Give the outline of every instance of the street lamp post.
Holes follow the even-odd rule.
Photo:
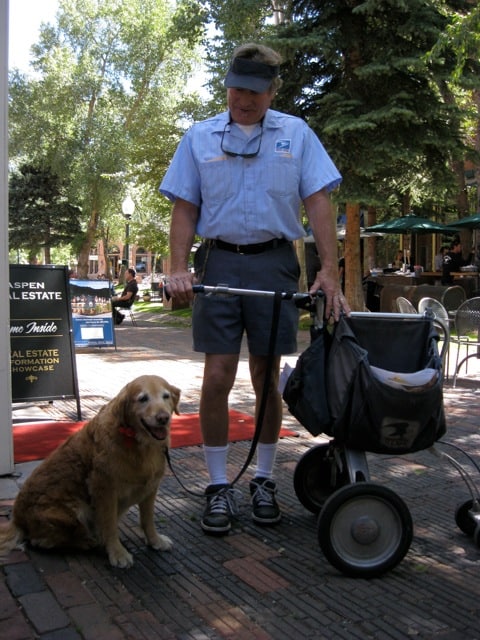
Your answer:
[[[125,245],[125,268],[128,269],[129,267],[129,255],[130,251],[129,244],[129,230],[130,232],[129,222],[133,214],[135,208],[135,204],[133,200],[129,194],[122,203],[122,212],[124,216],[126,221],[125,236],[126,240]]]

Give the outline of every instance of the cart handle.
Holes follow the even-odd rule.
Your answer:
[[[294,299],[294,300],[313,297],[310,294],[301,292],[275,291],[248,289],[237,288],[231,287],[225,284],[209,285],[195,284],[192,288],[194,293],[201,293],[209,295],[222,294],[268,297],[280,296],[283,299]],[[323,292],[317,292],[317,296],[323,296]]]
[[[234,288],[226,284],[210,285],[195,284],[192,288],[194,293],[199,293],[209,295],[240,295],[249,296],[272,297],[279,295],[281,299],[288,300],[306,301],[314,299],[309,292],[294,292],[282,291],[278,292],[265,290]],[[394,319],[413,319],[411,320],[425,319],[425,314],[421,313],[373,312],[366,312],[354,311],[349,315],[356,317]],[[314,297],[320,298],[324,298],[324,291],[318,290]]]

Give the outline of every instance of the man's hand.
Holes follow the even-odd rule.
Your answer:
[[[177,271],[172,273],[167,279],[166,286],[167,295],[176,299],[179,303],[184,304],[190,303],[193,299],[194,295],[192,287],[194,282],[194,274],[188,271]]]
[[[329,319],[332,315],[335,321],[339,321],[341,313],[348,315],[351,313],[350,307],[342,292],[337,273],[330,275],[320,270],[317,274],[314,282],[309,292],[313,296],[318,290],[322,290],[325,295],[325,318]]]

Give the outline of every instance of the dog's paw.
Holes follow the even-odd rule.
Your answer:
[[[121,545],[108,550],[108,554],[110,565],[117,568],[130,568],[134,563],[133,556]]]
[[[149,545],[156,550],[165,551],[170,550],[173,546],[173,541],[169,537],[162,535],[157,535],[154,540],[149,541]]]

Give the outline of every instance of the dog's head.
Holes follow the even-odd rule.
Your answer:
[[[180,396],[180,389],[170,384],[164,379],[158,376],[150,375],[144,375],[135,379],[125,386],[117,397],[120,411],[123,415],[123,423],[122,428],[139,442],[152,438],[157,441],[165,441],[169,438],[171,417],[174,412],[178,414],[178,408]]]

